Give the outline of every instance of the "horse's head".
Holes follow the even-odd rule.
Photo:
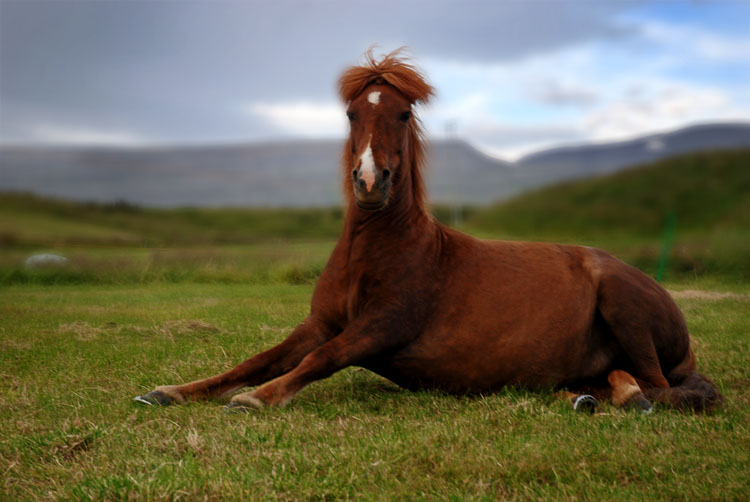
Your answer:
[[[398,59],[391,53],[377,63],[368,53],[368,65],[350,68],[339,81],[342,98],[348,103],[347,115],[350,122],[350,133],[344,157],[345,187],[350,188],[354,203],[361,209],[371,211],[382,209],[387,205],[395,192],[406,186],[412,186],[411,194],[416,197],[418,205],[422,206],[423,190],[419,166],[423,154],[419,126],[412,110],[413,103],[427,101],[433,90],[412,66]]]
[[[351,172],[354,201],[361,209],[370,210],[380,209],[386,205],[390,196],[395,173],[399,172],[399,178],[404,177],[401,172],[403,155],[408,146],[408,134],[409,122],[413,119],[410,102],[393,87],[377,81],[367,86],[361,94],[350,102],[347,113],[350,123],[349,146],[353,160]]]

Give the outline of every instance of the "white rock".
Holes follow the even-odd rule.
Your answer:
[[[66,257],[59,255],[48,253],[42,253],[29,256],[24,262],[26,268],[34,268],[46,266],[60,266],[65,264],[69,261]]]

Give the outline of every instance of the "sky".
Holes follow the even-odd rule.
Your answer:
[[[438,92],[434,101],[418,110],[430,138],[462,138],[488,154],[511,160],[535,150],[557,145],[620,140],[699,123],[750,121],[750,0],[724,1],[513,0],[509,1],[383,0],[251,1],[0,0],[0,144],[116,145],[121,146],[230,143],[296,139],[343,138],[348,131],[344,110],[334,87],[340,73],[374,46],[377,55],[406,45],[414,63],[422,69]]]

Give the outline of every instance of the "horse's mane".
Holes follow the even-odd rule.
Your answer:
[[[339,94],[344,102],[350,102],[362,93],[369,84],[376,83],[385,83],[392,86],[406,97],[412,105],[418,103],[427,103],[434,92],[433,87],[428,84],[419,70],[409,63],[408,59],[400,56],[402,50],[398,49],[376,60],[371,49],[366,53],[364,63],[360,66],[352,66],[343,73],[338,82]],[[422,171],[425,160],[425,149],[421,123],[415,114],[409,122],[409,146],[412,156],[412,194],[415,202],[420,210],[425,211],[425,185]],[[352,160],[351,148],[348,140],[344,150],[344,161],[345,196],[350,200],[352,196],[351,181],[348,174]]]

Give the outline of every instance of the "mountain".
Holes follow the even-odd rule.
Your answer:
[[[296,141],[256,144],[197,147],[135,149],[48,147],[39,148],[7,147],[0,149],[0,191],[26,191],[74,200],[112,201],[121,200],[145,206],[170,207],[187,205],[208,206],[325,206],[338,204],[341,199],[339,168],[343,141]],[[458,203],[498,200],[510,193],[504,182],[509,177],[510,165],[482,154],[463,141],[443,141],[431,144],[428,177],[434,200]]]
[[[0,146],[0,191],[26,191],[74,200],[111,201],[121,200],[140,205],[163,207],[188,206],[335,206],[341,199],[339,172],[342,141],[290,141],[255,144],[145,148],[42,147]],[[666,134],[650,136],[626,142],[558,148],[529,155],[514,164],[486,156],[464,141],[452,140],[431,142],[426,176],[431,202],[457,204],[484,204],[507,198],[523,190],[566,179],[597,175],[684,152],[750,146],[750,124],[717,124],[693,127]]]
[[[651,135],[627,141],[555,148],[535,153],[521,158],[515,164],[516,184],[524,188],[537,187],[568,179],[582,178],[614,172],[628,167],[647,163],[685,153],[700,151],[740,148],[750,146],[750,124],[708,124],[689,127],[668,133]]]
[[[340,198],[337,172],[340,144],[333,142],[290,142],[249,145],[131,149],[127,148],[3,148],[0,152],[0,185],[6,190],[23,190],[75,200],[109,201],[122,200],[141,205],[163,207],[190,205],[202,206],[273,205],[332,205]]]

